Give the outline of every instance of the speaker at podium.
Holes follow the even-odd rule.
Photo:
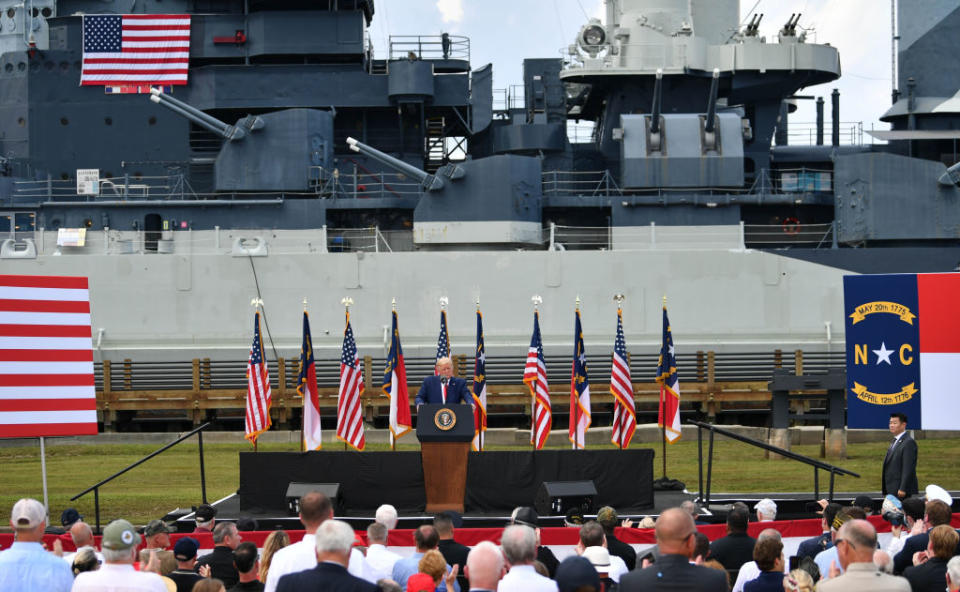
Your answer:
[[[474,434],[473,408],[469,405],[422,404],[417,411],[417,436],[420,442],[427,504],[426,511],[433,513],[451,510],[462,513],[464,509],[464,503],[468,455]]]

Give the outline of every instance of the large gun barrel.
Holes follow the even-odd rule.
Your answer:
[[[660,120],[662,105],[662,69],[657,68],[656,74],[655,85],[653,95],[653,102],[651,115],[650,132],[656,134],[660,132]]]
[[[351,137],[347,137],[347,143],[351,150],[365,155],[379,162],[414,178],[417,179],[425,190],[430,191],[443,189],[444,185],[443,180],[401,160],[382,152]]]
[[[241,127],[230,125],[184,102],[174,98],[155,89],[151,89],[150,100],[182,116],[228,140],[240,140],[246,136],[246,131]]]
[[[710,90],[710,95],[705,120],[704,130],[709,133],[714,133],[716,114],[716,108],[718,95],[719,69],[715,68],[713,72],[712,80]]]

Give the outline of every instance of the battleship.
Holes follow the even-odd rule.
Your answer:
[[[265,302],[268,356],[294,362],[300,350],[300,311],[309,307],[322,383],[335,386],[343,324],[342,298],[352,298],[351,318],[359,349],[382,366],[393,302],[408,359],[434,357],[440,299],[447,299],[452,350],[472,362],[476,309],[483,310],[487,352],[491,383],[519,383],[537,294],[545,350],[568,366],[574,303],[581,300],[588,357],[608,359],[616,321],[613,295],[622,294],[628,347],[646,370],[659,347],[662,298],[667,297],[681,366],[698,352],[762,358],[747,377],[731,362],[727,379],[769,379],[775,352],[803,351],[823,366],[843,365],[842,277],[847,273],[952,272],[960,265],[959,66],[955,59],[960,2],[899,3],[897,14],[897,83],[875,143],[842,142],[839,93],[828,86],[842,75],[838,49],[808,38],[797,13],[767,37],[762,13],[741,21],[739,0],[605,0],[603,18],[585,21],[561,56],[523,58],[523,80],[504,91],[493,87],[493,64],[472,64],[468,35],[392,35],[385,52],[375,53],[369,32],[375,13],[374,0],[24,0],[0,3],[0,274],[88,276],[99,390],[105,364],[126,367],[107,381],[114,390],[190,387],[192,359],[223,363],[210,381],[242,389],[254,297]],[[85,18],[95,14],[190,15],[189,66],[186,85],[82,84]],[[807,142],[791,143],[790,113],[803,100],[814,100],[818,119]]]

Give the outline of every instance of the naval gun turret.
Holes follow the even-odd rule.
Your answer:
[[[436,174],[430,174],[406,162],[378,150],[351,137],[347,137],[347,144],[352,151],[360,153],[374,160],[403,174],[411,176],[419,182],[425,191],[438,191],[443,189],[445,185],[443,179],[456,180],[463,178],[465,174],[463,167],[453,163],[442,166],[438,169]]]
[[[310,192],[313,184],[324,171],[332,170],[333,154],[333,124],[335,113],[331,110],[309,109],[288,109],[257,115],[247,115],[232,125],[218,119],[189,104],[153,89],[150,100],[218,135],[225,140],[216,158],[214,166],[214,190],[218,192],[264,192],[271,191]]]

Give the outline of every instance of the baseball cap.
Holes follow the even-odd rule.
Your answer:
[[[934,484],[926,485],[925,492],[925,496],[928,501],[938,500],[945,502],[948,506],[952,506],[953,500],[949,493],[942,487]]]
[[[174,556],[179,561],[187,561],[195,557],[199,548],[199,544],[197,540],[191,537],[185,537],[178,540],[174,546]]]
[[[869,496],[863,495],[858,495],[854,500],[853,505],[859,507],[866,509],[864,510],[874,511],[874,505],[873,501]]]
[[[14,504],[11,514],[11,521],[16,529],[29,529],[36,528],[38,525],[46,520],[46,512],[44,507],[39,501],[29,498],[22,498]]]
[[[122,550],[129,549],[138,545],[141,541],[141,537],[136,531],[134,527],[129,521],[122,519],[118,519],[107,525],[103,532],[101,546],[106,549],[113,550]]]
[[[596,591],[600,589],[599,575],[589,560],[581,556],[569,556],[562,561],[557,569],[555,579],[560,592],[572,592],[586,586],[592,586]]]
[[[569,527],[581,526],[585,523],[583,512],[578,508],[571,508],[566,513],[564,520],[565,525]]]
[[[429,575],[425,573],[415,573],[408,578],[406,590],[409,592],[434,592],[435,588],[435,584],[433,578]]]
[[[69,528],[76,522],[83,519],[83,515],[80,515],[78,511],[74,508],[66,508],[61,514],[61,523],[64,528]]]
[[[598,511],[597,520],[601,525],[613,527],[617,524],[618,516],[616,510],[609,506],[604,506]]]
[[[202,504],[195,510],[195,521],[198,523],[207,523],[214,519],[217,514],[217,509],[208,504]]]
[[[143,532],[144,536],[149,537],[164,532],[169,533],[176,532],[175,528],[167,526],[162,520],[156,519],[149,522],[144,528]]]
[[[520,507],[515,510],[513,517],[513,523],[526,525],[534,528],[538,528],[538,513],[531,507]]]
[[[598,572],[606,573],[609,572],[611,562],[609,552],[607,549],[601,546],[592,546],[586,548],[581,557],[587,558]]]

